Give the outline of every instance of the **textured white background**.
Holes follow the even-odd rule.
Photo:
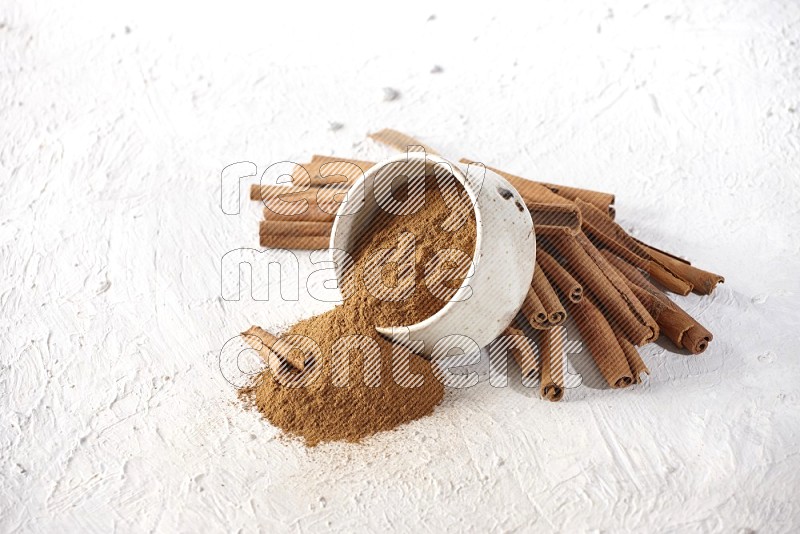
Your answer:
[[[664,2],[660,1],[541,3],[519,13],[494,1],[472,8],[403,2],[390,11],[333,2],[321,9],[290,5],[127,3],[4,0],[0,13],[0,417],[0,531],[195,531],[364,529],[631,530],[787,531],[800,528],[800,393],[798,275],[800,264],[800,5],[787,1]],[[257,206],[242,197],[242,216],[226,216],[219,210],[219,173],[226,164],[249,159],[260,168],[282,159],[302,160],[313,152],[373,159],[390,153],[364,139],[367,132],[387,126],[407,131],[449,154],[475,157],[525,176],[617,192],[619,220],[636,235],[728,277],[715,296],[682,300],[717,336],[707,353],[695,358],[651,346],[644,354],[653,374],[645,384],[622,391],[578,387],[559,404],[545,403],[520,386],[494,390],[485,382],[470,390],[450,392],[433,416],[357,445],[331,444],[307,450],[240,406],[216,361],[223,342],[253,322],[278,329],[327,307],[323,303],[223,302],[219,297],[220,258],[228,249],[257,245]],[[400,99],[384,102],[384,86],[399,90]]]

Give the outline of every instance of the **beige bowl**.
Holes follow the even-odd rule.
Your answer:
[[[463,170],[457,165],[442,158],[421,152],[410,152],[375,164],[351,188],[335,219],[330,244],[340,282],[348,263],[342,251],[352,252],[362,233],[386,203],[385,199],[391,185],[404,177],[421,177],[432,171],[449,173],[464,187],[474,206],[477,231],[473,273],[442,308],[421,322],[405,327],[382,325],[377,330],[396,342],[408,345],[416,351],[433,358],[447,356],[454,347],[470,353],[490,343],[509,325],[520,308],[530,286],[534,270],[536,243],[531,216],[518,192],[502,177],[477,163]]]

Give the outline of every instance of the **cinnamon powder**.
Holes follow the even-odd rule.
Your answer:
[[[341,284],[344,294],[349,296],[344,303],[329,311],[297,323],[284,334],[306,336],[318,345],[320,351],[301,373],[284,366],[279,370],[266,369],[256,376],[251,385],[240,390],[240,395],[259,410],[266,419],[289,434],[299,436],[310,446],[326,441],[343,440],[352,442],[430,414],[442,398],[444,389],[429,361],[392,344],[375,330],[376,326],[412,325],[430,316],[443,307],[461,285],[470,267],[476,244],[476,222],[472,204],[460,185],[458,198],[443,197],[435,180],[430,177],[426,181],[424,205],[412,215],[393,215],[383,212],[362,235],[353,256],[354,262]],[[376,297],[375,284],[378,276],[384,288],[398,288],[403,277],[402,266],[389,257],[389,249],[401,250],[402,235],[410,233],[414,240],[413,291],[400,301]],[[431,276],[431,265],[444,249],[461,251],[439,263],[447,277]],[[455,212],[463,214],[463,224],[454,229],[451,224]],[[362,344],[347,346],[347,340],[359,339]],[[407,367],[397,367],[400,360],[407,361]],[[359,334],[362,338],[344,338]],[[380,259],[391,260],[382,265]]]

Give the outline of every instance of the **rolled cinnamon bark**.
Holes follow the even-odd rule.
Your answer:
[[[599,232],[584,220],[582,228],[584,232],[592,241],[599,248],[605,249],[609,250],[629,263],[643,269],[647,269],[647,265],[650,261],[645,257],[641,257],[636,254],[612,238],[603,233]]]
[[[600,252],[611,265],[615,268],[627,279],[631,282],[652,293],[662,293],[644,274],[642,271],[635,266],[630,264],[620,257],[608,250],[601,250]]]
[[[612,206],[615,202],[615,195],[607,193],[560,185],[547,183],[540,184],[549,189],[556,194],[574,202],[579,200],[591,204],[613,218],[613,210]]]
[[[686,331],[681,339],[681,343],[684,348],[696,355],[705,351],[709,344],[713,339],[713,335],[701,325],[695,321],[694,325]]]
[[[289,215],[300,214],[316,206],[322,211],[335,214],[346,195],[346,190],[341,188],[325,187],[310,187],[306,188],[290,186],[260,185],[255,184],[251,186],[250,195],[251,199],[263,201],[265,208],[279,214]]]
[[[265,207],[263,211],[264,219],[269,222],[275,221],[294,222],[323,222],[332,223],[337,215],[320,210],[317,206],[309,206],[308,209],[300,213],[286,215],[277,213],[270,209]]]
[[[537,263],[534,270],[534,274],[532,282],[532,286],[536,295],[539,299],[546,312],[549,325],[554,326],[563,323],[566,318],[566,312],[552,286],[538,263]]]
[[[579,233],[575,238],[619,293],[622,298],[628,305],[633,314],[638,320],[640,324],[650,330],[650,334],[644,341],[644,343],[654,342],[659,336],[659,328],[657,323],[630,289],[623,276],[618,273],[608,262],[599,251],[583,233]],[[634,339],[630,339],[631,342],[638,346]]]
[[[623,336],[617,335],[617,340],[623,352],[624,353],[633,376],[633,383],[637,384],[641,382],[641,374],[644,373],[649,375],[649,370],[643,361],[637,349],[626,339]]]
[[[570,270],[587,290],[591,292],[599,301],[609,321],[617,325],[630,341],[635,345],[640,346],[654,339],[658,335],[654,332],[652,316],[645,325],[644,317],[640,317],[641,312],[635,313],[631,306],[635,298],[628,291],[624,296],[607,277],[587,251],[583,244],[578,242],[578,238],[583,236],[582,240],[589,241],[582,233],[575,236],[562,229],[556,229],[544,235],[537,229],[538,234],[547,240],[547,246],[553,247],[563,259]]]
[[[664,266],[650,258],[645,259],[638,256],[613,239],[604,234],[595,231],[584,226],[585,232],[598,247],[609,250],[629,263],[648,272],[657,281],[670,291],[684,296],[689,294],[692,290],[693,286],[684,280],[668,270]]]
[[[524,300],[521,310],[520,310],[532,328],[541,329],[547,328],[548,315],[541,301],[532,287],[530,287]]]
[[[649,244],[644,242],[638,238],[632,237],[640,246],[655,250],[680,262],[685,263],[691,265],[690,261],[684,258],[682,258],[674,254],[653,246]]]
[[[637,267],[647,270],[650,274],[670,291],[686,296],[692,289],[692,285],[657,261],[653,259],[646,249],[620,226],[594,206],[578,199],[576,203],[581,212],[583,228],[587,233],[598,245],[611,251]]]
[[[671,271],[691,284],[695,293],[702,295],[710,295],[718,284],[724,282],[724,278],[720,275],[705,271],[682,261],[680,261],[653,248],[645,247],[645,248],[651,256],[666,267]]]
[[[402,152],[406,152],[409,146],[419,146],[425,149],[426,153],[433,154],[438,154],[435,150],[414,138],[408,135],[392,129],[385,128],[380,131],[368,134],[368,137],[378,142],[393,148]]]
[[[694,288],[692,284],[682,278],[669,270],[660,263],[656,261],[650,261],[647,266],[647,271],[651,276],[668,290],[679,295],[685,296],[692,292]]]
[[[713,338],[710,333],[682,309],[670,301],[666,302],[655,295],[633,284],[631,288],[648,308],[653,310],[653,314],[660,326],[663,333],[679,348],[684,348],[695,355],[703,352]]]
[[[579,302],[583,295],[583,288],[579,282],[571,275],[549,254],[540,247],[536,253],[537,262],[542,268],[549,280],[553,281],[555,286],[565,298],[573,302]]]
[[[256,201],[267,200],[284,196],[293,200],[316,188],[297,186],[267,185],[251,184],[250,191],[250,199]]]
[[[611,225],[617,225],[605,217],[599,220],[598,212],[590,205],[580,202],[576,203],[581,210],[582,220],[582,229],[598,246],[610,250],[616,255],[621,257],[631,264],[644,269],[649,261],[647,253],[634,243],[635,247],[628,247],[628,240],[621,228],[619,233],[611,230],[603,224],[598,224],[598,222],[602,223],[607,222]],[[617,236],[624,237],[621,239]]]
[[[298,350],[284,351],[279,353],[272,349],[278,339],[277,337],[257,326],[253,325],[246,331],[241,334],[250,345],[254,348],[270,367],[273,371],[280,368],[280,363],[284,362],[296,369],[301,371],[305,369],[305,358],[302,352]],[[261,343],[256,342],[255,339],[259,339]]]
[[[611,388],[625,388],[633,382],[633,376],[625,354],[619,344],[611,327],[603,315],[588,298],[584,298],[578,303],[571,304],[569,310],[590,353],[604,378]]]
[[[331,235],[332,223],[326,222],[300,221],[270,221],[265,223],[265,231],[272,235],[297,236],[314,236],[327,238]]]
[[[561,326],[556,326],[552,329],[541,331],[539,338],[539,345],[541,357],[541,368],[540,395],[547,400],[554,402],[561,400],[564,393],[564,372],[565,346],[566,330]]]
[[[592,204],[579,199],[574,202],[581,212],[583,224],[589,229],[595,232],[601,233],[618,242],[627,250],[639,257],[643,259],[647,259],[647,253],[621,226],[609,218],[607,214]]]
[[[696,355],[702,353],[713,339],[713,335],[704,327],[646,279],[640,271],[607,251],[601,251],[609,262],[628,282],[630,288],[658,323],[662,333],[673,342],[676,347],[683,348]]]
[[[259,337],[252,334],[248,331],[241,333],[241,335],[250,347],[257,351],[260,357],[268,366],[271,372],[280,372],[285,369],[288,373],[292,369],[291,365],[285,360],[279,357],[273,352],[268,349],[263,341]]]
[[[535,378],[540,373],[540,360],[536,345],[523,331],[509,325],[503,333],[502,336],[510,340],[504,346],[499,348],[506,348],[512,355],[519,366],[523,377],[530,378]]]
[[[270,223],[261,220],[259,233],[260,241],[260,246],[269,248],[298,249],[316,250],[329,248],[330,236],[320,236],[277,235],[269,232]]]
[[[324,185],[327,187],[338,187],[347,189],[371,167],[375,164],[374,163],[365,161],[333,156],[324,156],[316,154],[312,156],[311,162],[304,166],[311,176],[311,181],[312,185]]]

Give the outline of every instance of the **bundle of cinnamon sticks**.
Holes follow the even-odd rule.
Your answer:
[[[627,233],[615,220],[614,194],[532,181],[486,166],[506,178],[519,192],[533,218],[537,240],[535,275],[519,315],[505,333],[534,337],[539,351],[534,356],[519,350],[511,351],[525,374],[537,374],[541,381],[540,395],[550,400],[561,400],[564,389],[564,321],[571,316],[603,377],[611,388],[622,388],[641,381],[641,374],[650,372],[636,349],[665,336],[678,349],[693,354],[701,354],[714,337],[709,331],[671,300],[666,293],[708,295],[724,280],[722,276],[697,268],[685,260],[646,244]],[[334,217],[350,185],[375,163],[314,154],[310,162],[296,169],[293,183],[302,183],[303,187],[281,186],[252,186],[250,198],[265,202],[264,215],[259,231],[261,247],[317,250],[327,248]],[[369,136],[373,139],[402,151],[411,146],[421,147],[429,153],[436,152],[409,136],[393,130],[382,130]],[[474,161],[463,157],[462,164]]]

